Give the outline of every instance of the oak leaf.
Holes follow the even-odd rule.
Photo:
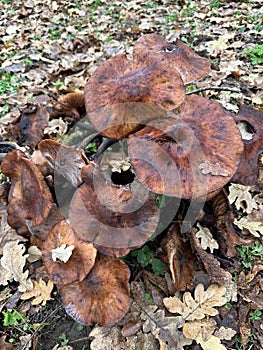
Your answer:
[[[253,198],[251,193],[250,190],[252,190],[252,186],[246,186],[238,184],[231,184],[229,188],[229,193],[228,197],[230,204],[234,203],[237,210],[241,209],[248,214],[250,214],[253,210],[254,209],[258,209],[258,205],[255,199],[256,198]]]
[[[3,249],[3,255],[0,261],[1,262],[0,275],[0,284],[6,285],[9,280],[13,279],[19,283],[18,290],[21,292],[30,291],[33,287],[32,280],[28,278],[29,270],[23,271],[26,261],[28,254],[24,254],[25,250],[25,246],[19,243],[19,241],[11,241],[6,243]]]
[[[61,245],[61,246],[51,250],[51,253],[52,259],[55,263],[57,259],[63,262],[64,263],[66,263],[69,259],[70,258],[75,247],[74,245],[66,246],[65,242],[64,244]]]
[[[203,340],[201,335],[200,335],[194,340],[199,344],[200,344],[203,350],[212,350],[210,349],[217,350],[227,350],[227,348],[223,345],[221,343],[220,339],[213,335],[207,340],[208,341]]]
[[[51,293],[55,284],[49,280],[47,284],[43,280],[41,277],[37,283],[37,281],[33,281],[34,287],[31,291],[25,292],[20,298],[23,300],[29,299],[33,297],[32,305],[38,305],[42,304],[44,306],[48,300],[51,300]]]
[[[205,341],[209,339],[213,333],[216,327],[216,321],[212,318],[207,318],[209,319],[205,319],[198,321],[194,321],[186,322],[183,327],[183,333],[187,338],[191,339],[195,339],[200,335],[201,335],[203,340],[205,340]]]
[[[213,307],[217,306],[221,306],[225,304],[227,300],[224,296],[226,290],[224,286],[219,286],[215,284],[211,284],[205,292],[203,284],[198,284],[195,289],[193,298],[190,292],[185,292],[183,296],[183,303],[179,298],[175,297],[164,298],[163,302],[167,309],[172,313],[177,313],[182,315],[183,319],[188,321],[199,320],[203,319],[206,316],[214,316],[218,314],[218,310]]]
[[[184,323],[184,319],[180,316],[174,317],[165,317],[164,310],[157,310],[158,307],[154,305],[150,305],[144,309],[141,314],[141,319],[146,321],[143,326],[143,331],[146,333],[151,332],[157,340],[158,339],[163,350],[167,350],[172,349],[183,350],[184,346],[192,344],[192,340],[185,337],[183,333],[177,329],[181,328]]]
[[[262,220],[260,221],[249,220],[249,216],[247,217],[243,217],[238,220],[239,219],[235,219],[233,223],[241,229],[247,229],[252,235],[256,237],[260,237],[260,234],[263,235],[263,225]]]
[[[230,175],[228,171],[225,169],[221,167],[219,163],[214,163],[214,164],[207,161],[208,162],[201,163],[199,166],[199,168],[204,175],[209,174],[209,173],[214,176],[221,176],[226,177]]]
[[[231,340],[236,333],[237,333],[234,329],[230,328],[226,328],[223,326],[222,326],[213,334],[220,339]]]
[[[217,242],[213,237],[209,229],[200,225],[201,224],[197,223],[197,227],[199,228],[199,231],[196,232],[196,237],[201,239],[201,245],[204,250],[208,250],[206,249],[209,248],[211,253],[213,253],[213,250],[219,248],[219,246]]]

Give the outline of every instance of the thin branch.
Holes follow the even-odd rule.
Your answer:
[[[210,90],[221,91],[228,91],[236,93],[241,93],[241,91],[239,90],[227,87],[203,87],[205,88],[200,88],[186,93],[186,95],[189,95],[201,92]]]

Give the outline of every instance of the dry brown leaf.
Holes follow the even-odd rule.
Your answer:
[[[216,326],[216,322],[213,318],[209,318],[203,320],[186,322],[183,327],[183,333],[187,338],[195,340],[200,334],[202,338],[202,339],[206,341],[210,338],[214,331]]]
[[[200,225],[201,224],[197,223],[197,227],[199,228],[199,231],[196,232],[196,237],[201,239],[201,245],[204,250],[208,250],[206,249],[209,248],[211,253],[213,253],[213,250],[219,248],[219,246],[217,242],[213,237],[209,229]]]
[[[237,210],[241,209],[248,214],[250,214],[251,213],[253,209],[258,209],[258,205],[256,201],[252,196],[251,192],[252,188],[251,186],[245,186],[238,184],[231,184],[229,188],[229,193],[228,197],[230,204],[234,203]]]
[[[181,316],[173,317],[165,317],[165,313],[164,310],[157,310],[157,306],[151,305],[143,309],[141,315],[141,319],[145,320],[143,327],[143,331],[146,333],[150,332],[158,339],[164,350],[175,349],[179,350],[183,350],[184,346],[192,344],[192,340],[186,338],[181,331],[177,328],[181,328],[184,322],[183,318]]]
[[[28,278],[29,272],[27,269],[24,273],[23,270],[27,260],[28,254],[24,254],[25,250],[25,246],[19,243],[19,241],[12,241],[5,244],[3,251],[3,255],[1,259],[0,280],[0,284],[6,285],[8,280],[13,279],[19,283],[18,290],[21,292],[30,291],[33,287],[32,280]]]
[[[234,224],[240,228],[241,230],[246,229],[254,236],[256,237],[260,237],[260,234],[263,235],[263,226],[262,219],[261,217],[261,221],[249,220],[249,216],[245,217],[243,217],[238,220],[239,219],[235,219],[234,221]]]
[[[225,304],[227,300],[224,296],[226,290],[224,286],[219,286],[212,283],[205,292],[203,284],[198,284],[195,289],[193,298],[190,292],[185,292],[183,296],[183,303],[179,298],[175,297],[164,298],[163,302],[167,309],[172,313],[177,313],[182,315],[183,319],[191,321],[195,320],[199,320],[204,319],[206,315],[210,316],[214,316],[218,314],[218,310],[213,307],[217,306],[221,306]]]
[[[213,164],[208,161],[204,163],[201,163],[199,166],[199,168],[204,175],[205,173],[205,175],[210,173],[211,175],[218,176],[228,176],[230,175],[228,171],[221,167],[219,163],[217,163]]]
[[[3,254],[3,248],[7,242],[14,241],[18,241],[23,242],[27,240],[22,236],[17,234],[15,229],[12,228],[8,225],[7,220],[7,214],[4,214],[1,219],[0,230],[0,254]]]
[[[223,345],[221,343],[220,339],[213,335],[206,341],[203,340],[201,335],[200,335],[195,339],[198,344],[200,344],[203,350],[212,350],[210,349],[217,350],[227,350],[227,348]]]
[[[51,300],[51,293],[53,289],[54,285],[50,280],[46,284],[41,277],[37,283],[37,281],[33,281],[34,287],[31,291],[23,293],[21,297],[19,297],[23,300],[26,300],[31,298],[34,297],[33,302],[32,300],[32,305],[40,305],[40,304],[44,306],[48,300]]]
[[[220,339],[225,340],[231,340],[236,333],[237,333],[234,329],[230,328],[226,328],[222,326],[213,334]]]

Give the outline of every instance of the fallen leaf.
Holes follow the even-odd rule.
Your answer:
[[[256,237],[260,237],[260,234],[263,235],[263,225],[262,220],[260,221],[256,221],[252,220],[250,221],[247,217],[243,217],[239,219],[240,220],[236,219],[234,220],[234,224],[240,228],[241,230],[243,229],[247,229],[252,235]]]
[[[230,328],[226,328],[223,326],[222,326],[213,334],[220,339],[225,340],[230,340],[234,337],[233,336],[237,334],[237,333],[234,329]]]
[[[57,259],[65,263],[68,261],[71,256],[73,251],[75,247],[74,245],[67,246],[66,244],[62,244],[61,246],[51,250],[52,259],[55,263]]]
[[[194,255],[188,242],[184,242],[180,235],[180,231],[177,224],[173,224],[170,228],[167,235],[167,241],[166,245],[170,271],[171,271],[172,278],[175,285],[176,289],[182,291],[188,288],[193,288],[194,286],[192,282],[194,275],[195,268],[196,264],[196,259]]]
[[[227,350],[227,348],[223,345],[221,343],[220,339],[213,335],[206,341],[203,340],[201,335],[200,335],[195,339],[198,345],[199,344],[200,344],[203,350],[212,350],[210,349],[217,350]]]
[[[184,322],[183,318],[181,316],[173,317],[165,317],[165,313],[164,310],[157,310],[157,306],[151,305],[142,310],[141,315],[141,319],[146,321],[143,326],[143,331],[146,333],[151,332],[159,341],[162,345],[163,349],[167,350],[174,349],[179,350],[183,350],[184,346],[192,344],[192,340],[186,338],[181,331],[177,328],[181,328]]]
[[[200,230],[195,233],[196,237],[201,239],[201,245],[204,250],[208,250],[206,249],[209,248],[211,253],[213,253],[213,250],[219,248],[219,246],[217,242],[213,237],[209,229],[205,227],[203,227],[198,223],[197,224],[198,229]]]
[[[250,186],[246,186],[238,184],[231,184],[229,188],[229,193],[228,197],[230,204],[234,203],[237,210],[241,210],[240,209],[249,214],[251,213],[253,209],[258,209],[258,205],[254,198],[253,198],[251,193],[252,187]]]
[[[33,281],[34,287],[31,291],[26,292],[21,295],[20,299],[25,300],[29,299],[33,297],[32,305],[40,305],[40,304],[44,306],[48,300],[51,300],[51,293],[53,289],[54,285],[50,280],[46,284],[41,277],[37,283],[37,281]]]
[[[1,259],[1,264],[2,268],[0,271],[1,276],[5,271],[6,273],[5,281],[1,280],[2,284],[6,285],[8,280],[13,279],[19,283],[18,289],[21,293],[32,289],[33,285],[31,279],[28,278],[29,272],[27,269],[24,273],[23,270],[27,260],[28,254],[24,254],[25,250],[25,246],[19,243],[19,241],[13,241],[6,243],[3,249],[3,255]]]
[[[230,175],[228,171],[221,167],[219,163],[215,163],[213,164],[208,161],[204,163],[201,163],[199,166],[199,168],[204,175],[205,173],[205,175],[210,173],[211,175],[218,176],[226,176],[226,177]]]
[[[205,292],[204,287],[201,283],[196,286],[194,293],[194,299],[190,292],[185,292],[183,296],[183,301],[175,297],[164,298],[163,302],[168,311],[172,313],[177,313],[182,315],[183,319],[191,321],[196,320],[200,320],[208,316],[214,316],[218,314],[218,310],[214,306],[221,306],[225,304],[227,300],[224,296],[226,290],[224,286],[219,286],[212,283]]]
[[[186,322],[183,327],[183,333],[187,338],[195,340],[197,337],[201,335],[202,339],[206,341],[210,338],[214,331],[217,325],[215,320],[211,318],[210,318],[202,320]]]
[[[28,254],[27,261],[31,263],[32,263],[41,259],[42,253],[41,255],[41,250],[36,246],[33,245],[28,248]]]

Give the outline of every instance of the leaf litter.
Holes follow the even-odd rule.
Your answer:
[[[9,140],[28,145],[33,148],[43,137],[59,138],[66,133],[71,122],[80,118],[82,112],[66,94],[77,93],[80,100],[87,80],[101,63],[118,53],[130,54],[135,40],[142,34],[157,33],[165,36],[168,41],[173,41],[177,36],[212,62],[212,70],[209,76],[195,83],[194,89],[200,89],[208,86],[216,88],[226,86],[240,91],[240,93],[212,90],[203,91],[203,97],[218,98],[226,108],[236,113],[240,104],[247,103],[262,111],[262,66],[249,55],[250,50],[256,48],[262,37],[262,7],[260,1],[234,4],[217,1],[181,2],[150,1],[145,4],[138,0],[127,2],[115,1],[109,5],[106,1],[77,1],[71,4],[63,0],[60,6],[56,1],[39,2],[29,0],[23,3],[2,1],[0,31],[2,35],[1,62],[5,78],[10,82],[0,102],[1,124],[0,133],[2,140]],[[90,349],[114,348],[119,349],[133,349],[135,344],[144,349],[189,349],[196,343],[204,349],[226,349],[235,346],[236,334],[240,333],[243,348],[253,345],[258,350],[262,345],[263,330],[258,321],[249,321],[249,312],[255,308],[262,309],[262,265],[260,255],[261,249],[263,201],[258,189],[233,183],[228,188],[231,207],[224,222],[224,239],[227,226],[227,237],[237,244],[234,234],[229,228],[233,222],[240,238],[239,245],[252,247],[259,241],[259,252],[250,268],[243,269],[240,257],[227,242],[223,244],[216,231],[226,214],[222,215],[220,224],[214,222],[208,209],[198,222],[196,231],[184,236],[179,232],[176,237],[178,243],[170,248],[166,274],[171,274],[174,280],[172,284],[168,277],[163,277],[162,282],[152,277],[150,284],[145,275],[135,276],[145,284],[146,290],[142,291],[142,299],[147,294],[152,298],[157,285],[166,285],[151,306],[146,299],[144,307],[134,296],[138,313],[132,311],[126,316],[135,318],[139,328],[129,337],[122,336],[121,331],[125,324],[108,327],[94,327],[89,335],[92,340]],[[17,290],[32,299],[31,308],[47,303],[45,307],[40,306],[40,311],[49,305],[53,286],[49,280],[35,279],[38,272],[36,265],[40,256],[38,252],[31,253],[23,242],[26,238],[19,236],[2,220],[1,249],[1,268],[0,279],[3,286],[11,285],[13,294]],[[45,107],[50,115],[46,115],[41,125],[38,116],[25,136],[21,134],[18,127],[24,113],[24,106],[38,115],[40,110],[38,104]],[[191,309],[192,320],[168,314],[166,309],[157,300],[166,300],[174,297],[180,311]],[[222,316],[226,308],[230,314],[239,309],[240,319],[235,319],[234,324],[241,324],[236,333],[226,321],[227,316]],[[234,301],[232,305],[226,306],[223,291],[224,284],[228,285],[226,296],[232,288],[232,297],[238,293],[239,305]],[[227,176],[225,170],[205,163],[202,171],[209,172],[214,176]],[[196,277],[188,280],[181,276],[183,264],[182,257],[196,262],[188,267],[189,274]],[[5,348],[12,348],[8,328],[0,339]],[[156,249],[162,258],[167,249],[166,242]],[[171,290],[175,282],[178,288],[176,298]],[[214,323],[215,317],[220,317],[221,328]],[[28,264],[31,255],[33,260],[31,269]],[[248,335],[253,332],[258,340]],[[184,333],[196,335],[187,338]],[[210,297],[216,291],[223,292]],[[55,341],[53,347],[60,348]]]

